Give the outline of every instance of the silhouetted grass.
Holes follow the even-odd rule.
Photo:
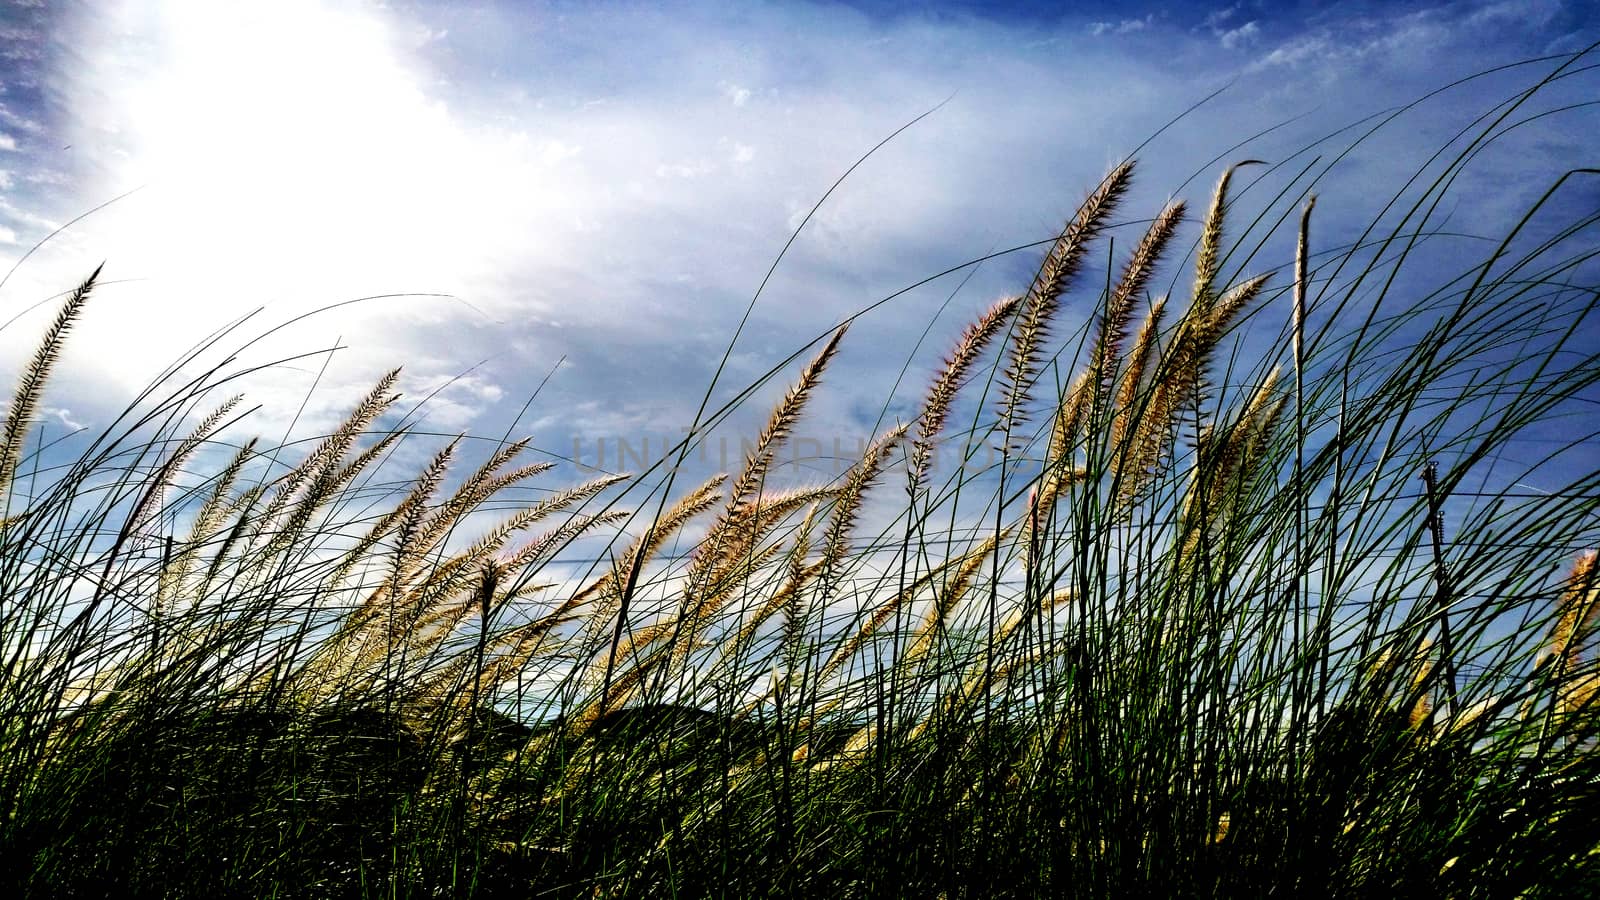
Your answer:
[[[831,331],[768,421],[739,472],[684,490],[664,466],[621,487],[610,477],[555,491],[484,532],[464,520],[549,466],[516,464],[524,443],[501,443],[475,468],[458,440],[375,508],[371,472],[409,434],[379,426],[394,399],[391,373],[308,453],[224,444],[235,403],[209,399],[228,373],[161,382],[74,460],[22,490],[30,424],[71,323],[92,310],[93,274],[71,296],[22,376],[6,421],[0,472],[10,502],[0,532],[0,882],[13,896],[942,897],[1133,896],[1588,896],[1600,891],[1595,564],[1597,486],[1592,470],[1546,497],[1528,498],[1501,455],[1524,436],[1554,423],[1576,448],[1595,438],[1585,412],[1598,378],[1594,210],[1551,226],[1549,202],[1590,172],[1550,173],[1551,192],[1486,250],[1419,291],[1406,262],[1459,173],[1538,88],[1585,64],[1580,54],[1456,141],[1355,245],[1320,249],[1308,195],[1322,170],[1309,164],[1236,236],[1239,170],[1225,172],[1201,221],[1188,288],[1150,297],[1170,270],[1183,204],[1165,208],[1097,292],[1075,277],[1124,199],[1135,165],[1117,165],[1067,222],[1024,294],[989,307],[957,341],[914,420],[888,429],[832,484],[780,491],[765,484],[846,333]],[[552,579],[550,565],[577,537],[632,526],[592,578]],[[1299,259],[1259,261],[1262,246],[1299,216]],[[1075,338],[1061,339],[1060,307],[1075,296],[1100,311]],[[1239,342],[1238,324],[1281,316],[1278,340]],[[686,559],[659,555],[687,527],[705,527]],[[628,520],[616,504],[638,497],[646,512]]]

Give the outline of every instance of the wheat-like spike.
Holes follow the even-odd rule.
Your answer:
[[[693,628],[685,631],[690,634],[696,634],[717,616],[737,589],[746,584],[753,575],[778,555],[782,548],[782,543],[774,543],[759,551],[744,554],[737,563],[720,572],[716,580],[707,585],[697,607]],[[676,660],[680,662],[697,647],[693,640],[687,638],[678,643],[675,649]]]
[[[1249,280],[1233,288],[1219,300],[1211,299],[1204,306],[1192,304],[1181,320],[1152,387],[1149,400],[1138,419],[1128,453],[1138,465],[1136,471],[1144,473],[1141,483],[1147,483],[1164,462],[1173,442],[1183,411],[1194,408],[1203,401],[1206,370],[1215,348],[1233,317],[1259,295],[1269,276],[1263,275]]]
[[[796,604],[806,583],[820,571],[820,563],[806,564],[805,560],[809,553],[818,505],[813,501],[801,522],[795,541],[785,559],[786,579],[779,589],[771,593],[763,603],[750,613],[733,639],[727,643],[722,659],[738,658],[761,625],[780,611],[785,612],[785,636],[792,620]]]
[[[670,648],[663,643],[679,631],[679,623],[675,616],[666,616],[642,627],[630,630],[625,639],[618,643],[614,653],[609,645],[600,648],[586,666],[582,682],[591,688],[597,688],[602,684],[608,667],[613,672],[611,709],[619,705],[629,686],[636,683],[645,673],[670,656]],[[656,651],[642,652],[656,644],[661,645]],[[631,667],[624,667],[631,661]]]
[[[1567,579],[1567,583],[1557,603],[1557,617],[1552,630],[1549,651],[1556,662],[1566,670],[1579,663],[1580,652],[1585,639],[1600,616],[1600,569],[1596,566],[1597,555],[1593,550],[1579,555]]]
[[[1154,301],[1128,355],[1128,359],[1115,400],[1111,429],[1114,475],[1119,484],[1119,504],[1126,509],[1141,493],[1158,460],[1147,458],[1135,452],[1138,447],[1131,439],[1130,422],[1147,414],[1141,407],[1140,397],[1144,377],[1155,349],[1161,322],[1165,310],[1166,296],[1161,296]]]
[[[575,594],[570,600],[575,604],[593,601],[586,628],[586,639],[591,642],[598,640],[608,630],[610,621],[617,611],[630,574],[635,566],[641,566],[655,555],[675,533],[696,516],[708,510],[722,498],[719,489],[729,476],[718,473],[694,490],[680,498],[659,516],[656,521],[617,558],[610,570]]]
[[[1437,668],[1437,661],[1431,658],[1432,644],[1430,640],[1424,639],[1413,654],[1408,694],[1417,697],[1407,711],[1408,726],[1412,729],[1421,729],[1430,722],[1433,710],[1430,686]]]
[[[792,569],[781,587],[770,595],[765,602],[751,613],[724,652],[724,657],[734,657],[749,644],[757,630],[774,615],[783,612],[784,626],[780,631],[780,638],[786,646],[790,635],[800,633],[790,627],[790,623],[798,620],[804,597],[804,588],[822,569],[821,562],[814,562]]]
[[[752,566],[750,558],[760,544],[783,520],[800,508],[817,501],[837,497],[841,489],[825,486],[794,489],[748,501],[730,520],[739,524],[726,532],[721,557],[706,564],[691,583],[697,586],[694,595],[698,617],[713,615],[716,596],[730,590],[759,567]]]
[[[835,498],[841,489],[829,486],[810,486],[761,495],[748,501],[732,512],[728,518],[739,527],[729,529],[719,559],[708,558],[702,570],[704,582],[715,582],[724,571],[741,563],[745,556],[780,524],[797,510],[817,501]]]
[[[821,351],[803,370],[800,377],[776,407],[748,455],[743,469],[734,482],[725,507],[695,550],[687,574],[680,615],[691,618],[705,588],[729,554],[729,545],[739,542],[738,532],[745,523],[740,512],[763,483],[774,454],[801,415],[809,396],[819,382],[823,371],[835,354],[849,321],[835,331]]]
[[[576,503],[583,503],[608,488],[627,479],[632,476],[623,472],[601,476],[571,488],[563,490],[541,501],[528,511],[537,515],[534,521],[547,517],[551,514],[563,510]]]
[[[980,658],[971,663],[964,673],[958,690],[944,695],[937,708],[942,715],[949,716],[983,692],[985,683],[998,684],[1026,666],[1044,657],[1047,650],[1036,648],[1025,653],[1006,653],[991,666],[986,659]],[[1033,615],[1049,612],[1069,602],[1073,596],[1071,591],[1064,589],[1040,595],[1036,603],[1012,609],[997,627],[994,645],[999,646],[1005,644],[1017,627]],[[922,720],[913,728],[912,735],[920,734],[932,724],[931,712],[929,717]]]
[[[824,544],[823,557],[818,563],[823,576],[817,604],[825,608],[833,588],[832,576],[848,554],[848,544],[865,491],[874,483],[882,470],[882,465],[893,449],[903,438],[910,423],[889,430],[874,441],[847,477],[834,506]],[[920,580],[911,587],[912,592],[925,581]],[[936,568],[924,578],[930,577],[942,569]],[[889,606],[886,615],[893,615],[894,606]]]
[[[605,712],[625,706],[628,701],[639,692],[641,683],[670,655],[664,647],[651,652],[630,668],[617,674],[612,680],[609,693],[604,696],[597,690],[586,704],[568,720],[570,733],[581,734],[587,731]]]
[[[52,369],[58,360],[67,335],[80,314],[103,268],[103,262],[70,295],[53,321],[20,378],[5,418],[3,440],[0,444],[0,493],[8,493],[22,458],[22,453],[44,390]]]
[[[1248,280],[1232,288],[1217,301],[1208,324],[1207,335],[1211,338],[1212,346],[1226,331],[1235,316],[1245,308],[1258,296],[1270,277],[1268,273]]]
[[[1125,452],[1130,464],[1129,468],[1141,488],[1154,481],[1165,465],[1174,442],[1185,403],[1198,379],[1198,360],[1182,333],[1185,329],[1180,325],[1178,338],[1159,366],[1147,400],[1133,422],[1133,430]]]
[[[1299,225],[1296,249],[1292,323],[1292,350],[1298,373],[1303,357],[1303,344],[1306,315],[1306,296],[1309,284],[1309,223],[1317,199],[1315,194],[1310,194],[1303,209]]]
[[[1089,366],[1077,377],[1058,406],[1053,422],[1045,460],[1045,473],[1039,495],[1039,510],[1050,510],[1071,479],[1070,461],[1080,430],[1095,431],[1091,418],[1098,422],[1111,412],[1111,395],[1136,296],[1141,293],[1183,216],[1185,205],[1180,201],[1173,201],[1154,220],[1127,263],[1097,322]]]
[[[1281,372],[1275,367],[1252,395],[1235,424],[1219,437],[1209,426],[1202,433],[1202,444],[1194,471],[1191,490],[1186,494],[1183,509],[1184,520],[1191,523],[1200,489],[1204,488],[1203,510],[1211,522],[1225,522],[1252,490],[1276,423],[1287,399],[1275,389]],[[1191,542],[1199,538],[1199,534],[1190,534]]]
[[[491,555],[499,550],[510,536],[548,517],[550,513],[590,497],[629,476],[609,474],[565,491],[535,506],[519,511],[487,532],[468,548],[433,567],[403,605],[429,610],[466,586],[476,571]],[[502,477],[509,477],[518,474],[514,472]]]
[[[747,457],[745,466],[734,483],[728,501],[730,511],[736,509],[752,495],[763,481],[775,452],[800,417],[810,394],[819,382],[823,371],[836,353],[842,338],[850,325],[847,321],[833,333],[821,351],[806,367],[799,378],[773,412]]]
[[[447,536],[460,520],[497,493],[519,482],[551,470],[555,464],[550,462],[532,463],[504,473],[498,471],[528,445],[525,438],[503,447],[466,479],[453,495],[436,509],[420,524],[412,552],[418,556],[424,556],[433,550]]]
[[[848,540],[855,523],[860,504],[865,492],[877,479],[884,463],[893,449],[903,438],[909,427],[909,423],[891,429],[875,439],[845,479],[845,483],[838,491],[824,545],[825,549],[821,565],[823,572],[831,573],[848,556]],[[688,625],[685,634],[686,641],[691,644],[697,639],[697,630],[703,619],[699,603],[686,593],[679,613]],[[829,590],[830,586],[824,582],[823,591]]]
[[[447,602],[436,604],[418,619],[412,630],[412,638],[408,646],[413,657],[420,657],[439,648],[474,609],[481,609],[484,597],[482,577],[483,565],[497,565],[492,561],[478,559],[480,580],[464,586],[471,589],[455,591]],[[492,600],[492,608],[502,608],[515,599],[550,588],[549,584],[527,586],[512,592],[500,592]],[[503,635],[490,642],[488,652],[497,653],[505,640]],[[546,618],[569,621],[571,616],[557,613]]]
[[[762,536],[770,534],[771,530],[798,510],[804,507],[814,506],[817,502],[835,498],[840,489],[830,486],[811,486],[791,489],[764,495],[744,507],[742,511],[753,521],[756,532]]]
[[[365,558],[366,551],[391,530],[396,531],[393,565],[389,576],[342,619],[333,637],[321,644],[317,656],[304,668],[308,678],[329,680],[329,670],[354,671],[351,660],[362,658],[381,642],[373,633],[379,619],[388,614],[391,619],[410,582],[412,573],[424,564],[416,544],[427,510],[427,503],[442,482],[462,438],[458,436],[438,453],[420,475],[407,496],[379,521],[346,556],[327,581],[331,585],[339,585],[354,566]]]
[[[456,629],[464,618],[478,604],[479,596],[473,591],[457,592],[448,602],[435,605],[418,618],[412,630],[412,647],[421,649],[436,645]]]
[[[182,592],[183,582],[187,579],[201,548],[212,539],[226,514],[228,497],[245,465],[254,454],[258,438],[251,438],[238,450],[230,461],[217,476],[215,485],[202,503],[178,554],[163,573],[164,585],[162,589],[164,596],[171,598]]]
[[[954,577],[937,592],[922,621],[913,634],[913,642],[900,661],[901,666],[910,667],[929,650],[958,602],[971,586],[980,568],[1011,529],[1006,529],[997,535],[992,535],[962,557]]]
[[[614,672],[619,671],[625,662],[634,658],[640,649],[668,638],[678,631],[678,620],[674,617],[667,617],[630,632],[626,640],[619,645],[615,655],[604,649],[591,665],[591,669],[597,684],[609,662]]]
[[[363,606],[365,612],[352,624],[358,631],[351,637],[367,647],[358,657],[357,669],[363,668],[406,641],[418,624],[431,616],[446,617],[464,612],[471,605],[458,609],[450,604],[452,596],[466,586],[469,567],[462,565],[453,568],[451,576],[401,596],[392,580],[381,586]],[[534,539],[498,565],[503,572],[515,572],[535,562],[554,549],[565,544],[591,528],[625,519],[628,514],[622,510],[591,516],[573,516],[561,525]],[[362,633],[368,623],[378,626],[383,636],[376,640]]]
[[[1057,415],[1057,424],[1052,433],[1052,452],[1047,456],[1052,470],[1060,470],[1065,455],[1071,451],[1076,430],[1087,424],[1091,432],[1099,431],[1096,424],[1112,413],[1111,401],[1136,297],[1141,294],[1183,217],[1185,208],[1183,201],[1173,201],[1156,217],[1128,261],[1097,322],[1090,365],[1069,395],[1070,404],[1063,404]],[[1047,493],[1047,501],[1053,501],[1058,491]]]
[[[1596,694],[1600,689],[1600,670],[1591,669],[1566,681],[1558,701],[1558,708],[1563,715],[1570,716],[1594,708]]]
[[[1191,309],[1203,316],[1209,316],[1212,301],[1215,296],[1215,282],[1220,270],[1220,258],[1227,207],[1227,195],[1230,183],[1237,165],[1226,167],[1220,176],[1204,222],[1196,260]]]
[[[416,540],[419,553],[427,553],[463,517],[487,499],[510,485],[550,470],[555,463],[545,462],[530,464],[502,474],[499,470],[518,455],[529,444],[526,438],[503,446],[469,475],[451,495],[418,519]]]
[[[992,684],[998,684],[1028,666],[1044,658],[1046,653],[1036,647],[1022,653],[1010,653],[996,660],[992,668],[981,662],[967,670],[958,690],[941,696],[940,700],[925,717],[916,722],[908,734],[912,739],[924,733],[932,724],[935,710],[941,715],[947,718],[957,712],[971,699],[978,696],[986,679]],[[1020,615],[1015,615],[1012,628],[1021,619]]]
[[[626,521],[633,513],[628,510],[616,510],[592,515],[574,515],[561,525],[536,538],[504,560],[504,569],[508,572],[516,572],[542,559],[546,554],[558,549],[592,529]]]
[[[909,603],[944,574],[961,565],[965,557],[956,557],[944,561],[914,580],[913,584],[882,602],[873,610],[854,635],[838,647],[819,670],[815,680],[819,684],[824,682],[841,667],[901,608]]]
[[[1129,259],[1107,305],[1107,312],[1102,325],[1103,333],[1097,344],[1101,349],[1102,368],[1108,378],[1115,374],[1115,368],[1104,363],[1118,355],[1122,343],[1126,338],[1125,330],[1134,303],[1143,293],[1178,226],[1182,223],[1186,209],[1184,201],[1176,200],[1168,204],[1154,220]]]
[[[502,632],[490,642],[489,651],[498,657],[525,662],[531,655],[529,648],[537,646],[551,630],[574,621],[575,617],[568,612],[558,609],[524,624]],[[532,586],[541,591],[554,585],[545,584]],[[512,668],[521,668],[520,663]]]
[[[1081,373],[1064,394],[1053,418],[1050,437],[1047,447],[1041,486],[1033,509],[1049,510],[1064,490],[1073,480],[1072,455],[1077,443],[1077,436],[1089,413],[1094,387],[1098,380],[1092,367]],[[1026,537],[1031,540],[1031,527]]]
[[[808,509],[799,528],[794,549],[789,558],[789,578],[784,589],[792,585],[795,589],[783,607],[784,619],[781,641],[784,662],[789,665],[797,656],[807,614],[804,586],[821,572],[821,562],[808,565],[805,561],[810,554],[818,507],[814,505]]]
[[[1097,421],[1112,412],[1110,401],[1136,296],[1141,293],[1183,216],[1185,204],[1175,200],[1154,220],[1127,263],[1122,276],[1098,318],[1089,367],[1080,374],[1057,409],[1046,459],[1046,476],[1041,494],[1041,509],[1049,509],[1062,491],[1061,472],[1066,469],[1080,429],[1096,430],[1089,421],[1092,416]]]
[[[1185,318],[1175,343],[1179,346],[1171,383],[1162,385],[1163,389],[1170,390],[1179,408],[1197,409],[1207,398],[1207,371],[1216,348],[1235,316],[1248,306],[1260,293],[1270,276],[1262,274],[1232,288],[1220,298],[1213,299],[1204,318],[1197,317],[1193,307]]]
[[[210,438],[216,427],[243,398],[239,395],[235,395],[201,421],[179,444],[175,451],[161,466],[130,514],[126,528],[129,533],[138,533],[149,519],[159,511],[166,491],[176,474],[203,443]],[[171,569],[177,561],[176,557],[166,562],[159,579],[155,607],[159,608],[167,597],[166,589],[171,587]]]
[[[404,433],[396,431],[386,435],[348,464],[337,469],[326,469],[314,478],[294,505],[272,539],[258,555],[257,571],[265,571],[265,563],[293,545],[306,530],[315,515],[370,463],[388,450]]]
[[[300,464],[276,481],[274,492],[265,509],[257,515],[246,546],[252,548],[250,559],[245,565],[246,577],[265,577],[282,553],[298,541],[315,513],[336,491],[336,468],[351,446],[370,424],[400,398],[390,392],[401,370],[394,369],[386,373],[335,431],[324,438]],[[270,535],[265,545],[256,548],[255,543],[265,535]]]
[[[849,537],[854,528],[864,494],[875,483],[892,451],[903,438],[909,428],[909,422],[891,429],[875,439],[848,475],[835,503],[825,545],[825,557],[830,569],[847,556]]]
[[[360,434],[398,399],[399,395],[390,393],[400,374],[397,367],[384,374],[376,384],[334,432],[324,438],[300,464],[277,480],[273,496],[259,520],[256,535],[273,524],[301,488],[332,470]]]
[[[455,567],[447,563],[433,564],[435,553],[461,520],[503,487],[549,470],[553,464],[535,463],[509,472],[481,477],[476,484],[466,483],[447,501],[418,522],[415,528],[409,530],[397,558],[397,576],[395,580],[398,585],[416,585],[418,591],[427,590],[434,581],[454,574]],[[515,517],[523,521],[511,531],[519,530],[544,517],[543,513],[530,509]]]
[[[350,483],[379,457],[388,451],[397,441],[406,436],[405,430],[394,430],[384,434],[371,446],[357,454],[354,458],[324,479],[323,489],[327,490],[326,485],[342,486]]]
[[[220,573],[225,562],[231,558],[233,549],[244,541],[247,528],[254,520],[254,509],[266,491],[266,484],[257,484],[240,492],[238,496],[225,501],[221,516],[234,516],[234,522],[214,554],[204,576],[195,592],[195,597],[205,597],[212,584]]]
[[[519,511],[486,532],[469,547],[431,568],[402,604],[426,611],[447,600],[469,585],[480,569],[505,543],[513,534],[525,530],[545,516],[536,507]]]
[[[1005,376],[1008,387],[1003,396],[1000,411],[1001,426],[1009,430],[1022,422],[1022,410],[1037,374],[1040,348],[1045,342],[1062,294],[1079,269],[1088,245],[1099,233],[1130,184],[1134,163],[1130,159],[1112,169],[1065,227],[1043,262],[1026,295],[1011,345],[1010,357]]]
[[[296,534],[326,502],[334,497],[377,459],[386,453],[406,434],[398,430],[387,433],[344,465],[317,478],[312,482],[288,519],[284,532],[290,534]]]
[[[340,563],[325,581],[330,588],[338,588],[354,568],[367,559],[367,553],[404,520],[418,518],[429,500],[437,490],[447,472],[462,438],[458,436],[437,453],[422,471],[405,497],[382,517],[350,550],[346,551]]]
[[[943,428],[956,395],[965,383],[971,367],[987,346],[1002,329],[1021,303],[1021,297],[1008,297],[998,301],[968,326],[947,359],[943,368],[930,387],[917,422],[917,436],[913,444],[910,469],[914,488],[921,485],[926,476],[935,442]]]
[[[1491,695],[1475,702],[1461,709],[1452,716],[1449,722],[1449,732],[1458,734],[1467,731],[1476,723],[1488,716],[1494,716],[1498,714],[1505,702],[1503,698],[1497,695]]]
[[[215,428],[238,404],[244,397],[235,395],[207,416],[181,441],[156,474],[128,518],[127,533],[139,533],[149,519],[157,513],[165,493],[179,470],[210,437]],[[170,599],[180,580],[179,570],[186,570],[198,547],[187,543],[179,554],[166,561],[158,578],[152,610],[159,613]],[[233,486],[230,476],[221,492],[225,493]],[[244,461],[235,455],[235,459],[241,467]],[[206,506],[214,507],[208,499]],[[195,531],[190,529],[190,539]]]
[[[500,602],[503,604],[517,602],[547,591],[558,586],[558,583],[548,582],[542,583],[529,583],[523,586],[505,592]],[[572,609],[564,604],[558,608],[564,616]]]
[[[1030,615],[1040,612],[1049,613],[1072,599],[1074,595],[1069,589],[1061,589],[1039,597],[1038,602],[1027,608],[1019,607],[1012,610],[997,626],[995,640],[997,645],[1006,642],[1012,633]]]

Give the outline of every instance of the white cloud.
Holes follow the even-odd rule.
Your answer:
[[[555,166],[579,156],[583,149],[581,145],[569,143],[558,140],[545,140],[538,143],[535,155],[541,165],[549,167]]]
[[[1204,27],[1216,30],[1224,23],[1231,19],[1239,10],[1239,4],[1214,10],[1207,15],[1203,22]]]
[[[0,103],[0,122],[16,130],[33,134],[37,134],[43,131],[43,125],[36,119],[19,114],[4,103]]]
[[[1242,26],[1222,32],[1218,39],[1224,49],[1233,50],[1253,42],[1259,35],[1260,30],[1257,22],[1251,21]]]
[[[655,173],[658,178],[696,178],[713,172],[714,168],[710,163],[702,161],[690,164],[661,164],[656,167]]]
[[[747,103],[751,96],[751,91],[747,88],[735,84],[725,83],[722,86],[723,92],[731,104],[736,107],[742,107]]]
[[[0,131],[0,151],[16,151],[18,147],[15,137]]]
[[[1526,30],[1540,28],[1550,23],[1564,9],[1561,0],[1499,0],[1486,4],[1466,17],[1464,24],[1470,26],[1506,24],[1512,24]]]
[[[0,196],[0,214],[13,222],[28,226],[41,232],[47,233],[56,229],[61,224],[50,217],[40,215],[20,207],[6,198]]]
[[[1117,22],[1099,21],[1091,23],[1087,28],[1092,36],[1101,36],[1106,34],[1121,35],[1142,31],[1150,27],[1155,17],[1151,14],[1139,19],[1125,19]]]
[[[748,163],[754,159],[755,153],[755,148],[749,145],[735,142],[733,149],[732,160],[735,164],[742,165]]]
[[[10,228],[0,224],[0,244],[13,245],[17,244],[18,240],[16,232]]]
[[[76,420],[70,409],[59,407],[51,407],[44,410],[46,416],[54,419],[70,430],[77,431],[86,427],[83,423]]]
[[[1562,0],[1493,0],[1474,4],[1422,7],[1388,15],[1379,14],[1333,20],[1305,33],[1293,35],[1251,65],[1256,69],[1274,66],[1292,67],[1315,63],[1322,65],[1330,78],[1348,75],[1345,67],[1376,59],[1396,65],[1461,76],[1480,70],[1477,61],[1488,56],[1507,63],[1518,57],[1502,49],[1512,40],[1508,25],[1527,35],[1536,34],[1560,13]],[[1523,58],[1549,50],[1537,42],[1523,51]],[[1238,44],[1254,43],[1260,32],[1252,31]],[[1445,69],[1436,60],[1455,60],[1459,65]],[[1218,34],[1225,41],[1232,32]]]
[[[1318,34],[1298,37],[1285,42],[1271,51],[1256,63],[1256,67],[1291,66],[1331,53],[1335,47],[1327,36]]]

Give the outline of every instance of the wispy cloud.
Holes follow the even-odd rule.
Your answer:
[[[1111,35],[1123,35],[1146,30],[1154,23],[1154,14],[1149,14],[1142,18],[1124,19],[1113,21],[1096,21],[1089,24],[1088,29],[1089,33],[1094,36]]]
[[[1234,50],[1253,43],[1258,37],[1261,29],[1256,21],[1250,21],[1238,27],[1222,31],[1217,38],[1224,49]]]

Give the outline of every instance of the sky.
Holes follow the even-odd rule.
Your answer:
[[[1201,211],[1223,166],[1249,157],[1285,165],[1240,176],[1241,204],[1265,204],[1317,155],[1327,164],[1380,116],[1455,80],[1503,65],[1578,51],[1600,37],[1600,7],[1576,0],[1459,0],[1455,2],[921,3],[204,2],[5,2],[0,7],[0,274],[0,360],[13,372],[37,340],[58,296],[104,261],[103,284],[70,344],[46,407],[51,429],[104,428],[146,382],[196,342],[259,308],[219,349],[329,305],[369,297],[295,322],[242,352],[232,366],[278,363],[239,383],[259,408],[240,431],[278,436],[329,428],[381,372],[397,364],[424,431],[529,434],[540,451],[609,470],[639,466],[616,455],[620,440],[650,457],[685,432],[710,384],[718,406],[848,317],[933,275],[995,252],[1048,240],[1112,163],[1138,153],[1138,184],[1121,211],[1123,242],[1172,196]],[[998,297],[1025,289],[1041,249],[1005,254],[899,295],[855,321],[802,434],[849,450],[885,423],[906,419],[960,328]],[[1329,246],[1353,239],[1401,184],[1475,117],[1554,68],[1555,60],[1483,76],[1428,100],[1359,144],[1319,183],[1318,236]],[[1600,114],[1581,105],[1528,123],[1473,161],[1446,210],[1453,229],[1498,236],[1566,168],[1592,164]],[[759,424],[798,367],[791,365],[759,389],[707,466],[734,465],[738,436]],[[1265,248],[1236,275],[1280,268],[1292,257],[1293,228],[1267,219],[1251,232]],[[1551,110],[1600,97],[1600,76],[1583,72],[1552,87],[1536,108]],[[830,186],[875,145],[924,113],[830,192]],[[797,467],[802,478],[831,474],[815,459]],[[1592,184],[1560,202],[1594,204]],[[1075,302],[1063,332],[1088,311]]]

